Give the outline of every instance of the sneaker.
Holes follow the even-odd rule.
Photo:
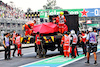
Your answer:
[[[73,57],[76,58],[76,56]]]
[[[66,56],[63,57],[66,58]]]
[[[79,55],[80,54],[76,55],[79,56]]]
[[[85,62],[85,64],[90,65],[89,62]]]
[[[92,64],[97,66],[98,65],[97,62],[94,62],[94,64]]]

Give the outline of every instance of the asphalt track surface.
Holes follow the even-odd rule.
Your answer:
[[[90,60],[90,65],[85,64],[85,63],[87,59],[85,58],[82,59],[68,65],[62,66],[65,67],[100,67],[100,53],[97,53],[97,61],[98,65],[97,66],[93,65],[94,63],[94,57],[95,56],[91,55]]]
[[[0,52],[0,67],[16,67],[29,63],[37,61],[44,59],[45,58],[36,58],[36,53],[34,51],[34,47],[30,47],[32,48],[28,48],[22,49],[23,56],[22,57],[18,57],[17,54],[17,50],[15,55],[17,56],[16,57],[12,57],[12,60],[4,60],[4,52]],[[47,58],[55,56],[60,54],[59,51],[55,50],[56,51],[48,51],[46,57]],[[12,50],[11,53],[12,55]]]
[[[4,60],[4,56],[3,58],[4,55],[4,52],[0,52],[0,67],[16,67],[30,63],[42,60],[45,58],[41,58],[37,59],[36,57],[36,53],[34,51],[34,46],[33,48],[29,48],[23,49],[23,55],[24,53],[23,57],[19,57],[15,56],[17,57],[12,57],[12,60]],[[93,65],[94,61],[93,55],[91,55],[90,60],[90,65],[88,66],[85,64],[86,58],[84,58],[82,59],[67,65],[63,66],[64,67],[100,67],[100,53],[97,53],[97,57],[99,57],[97,59],[98,65],[96,66]],[[53,51],[49,51],[48,50],[47,55],[45,59],[52,57],[57,56],[60,54],[57,50]],[[17,51],[16,52],[17,54]]]
[[[17,54],[17,50],[15,55],[17,56],[16,57],[12,57],[11,56],[12,60],[4,60],[4,51],[2,52],[0,52],[0,67],[17,67],[28,64],[34,62],[39,61],[53,57],[61,55],[60,54],[58,50],[52,51],[47,51],[47,53],[46,58],[36,58],[36,54],[34,50],[34,47],[30,47],[32,48],[28,48],[22,49],[23,56],[22,57],[18,57]],[[90,65],[88,66],[85,64],[86,60],[86,57],[83,58],[72,63],[68,64],[66,64],[63,66],[62,67],[100,67],[100,52],[98,52],[97,55],[97,59],[98,65],[96,66],[93,65],[94,61],[94,59],[93,55],[91,55],[90,60]],[[12,56],[12,51],[14,50],[11,50],[11,54]],[[81,51],[80,53],[82,53]],[[100,46],[100,43],[99,44]]]

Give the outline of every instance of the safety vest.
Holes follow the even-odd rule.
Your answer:
[[[59,23],[65,23],[64,20],[65,22],[64,15],[60,16],[59,17]]]
[[[73,40],[72,44],[76,44],[77,42],[77,35],[75,34],[73,35],[71,36],[73,36]]]
[[[83,35],[82,40],[84,43],[86,41],[86,37],[83,37],[87,34],[82,33],[82,37]]]
[[[69,46],[70,44],[70,37],[68,35],[64,35],[64,44],[65,46]]]
[[[40,41],[40,36],[38,35],[37,34],[35,39],[36,41],[37,46],[38,44],[39,46],[41,42]]]
[[[21,37],[19,36],[16,37],[16,42],[15,40],[16,44],[21,44],[21,40],[20,42]]]
[[[89,43],[97,43],[96,36],[97,35],[93,32],[90,32],[89,35]]]
[[[25,30],[27,31],[29,28],[27,24],[25,24]]]
[[[68,35],[64,35],[62,38],[61,43],[62,45],[64,42],[64,46],[69,46],[70,44],[70,37]]]
[[[28,24],[31,28],[32,30],[34,26],[34,22],[30,23],[32,24]]]

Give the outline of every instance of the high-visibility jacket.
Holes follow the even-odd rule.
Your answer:
[[[71,44],[76,44],[77,42],[77,35],[75,33],[73,36],[73,43]]]
[[[84,33],[82,33],[82,42],[85,42],[86,40],[86,34]]]
[[[37,34],[35,40],[37,45],[40,45],[41,44],[40,40],[40,36],[38,35]]]
[[[66,54],[69,58],[70,49],[70,45],[69,47],[70,43],[70,37],[66,34],[62,37],[61,44],[63,44],[63,49],[64,55],[66,58]]]
[[[21,38],[22,37],[18,36],[16,38],[16,42],[15,40],[16,44],[21,44]]]
[[[34,23],[34,22],[30,24],[27,25],[31,28],[32,29],[33,29]]]
[[[59,27],[59,31],[60,33],[64,33],[64,24],[66,21],[66,17],[65,19],[64,15],[60,16],[57,16],[56,21],[57,22]]]
[[[29,27],[26,23],[25,26],[25,30],[29,29]]]
[[[70,40],[72,40],[72,44],[77,44],[78,39],[76,34],[71,35],[73,34],[68,35],[70,36]]]
[[[32,30],[34,26],[35,23],[33,22],[29,24],[25,24],[25,28],[24,26],[25,30],[25,35],[29,35],[27,34],[31,35],[33,30]]]
[[[66,21],[66,19],[64,15],[60,16],[57,16],[56,21],[58,23],[65,23]]]
[[[61,44],[63,44],[65,46],[69,46],[70,44],[70,37],[66,34],[62,37]]]
[[[16,33],[13,33],[13,44],[15,44],[15,41]]]
[[[18,53],[19,54],[21,55],[22,54],[21,51],[21,38],[22,37],[18,36],[16,37],[16,41],[15,41],[17,45]]]

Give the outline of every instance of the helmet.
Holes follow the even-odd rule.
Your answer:
[[[71,30],[71,34],[75,34],[75,31],[73,30]]]
[[[61,11],[60,14],[63,15],[65,13]]]
[[[90,27],[89,26],[88,31],[93,31],[92,27]]]

